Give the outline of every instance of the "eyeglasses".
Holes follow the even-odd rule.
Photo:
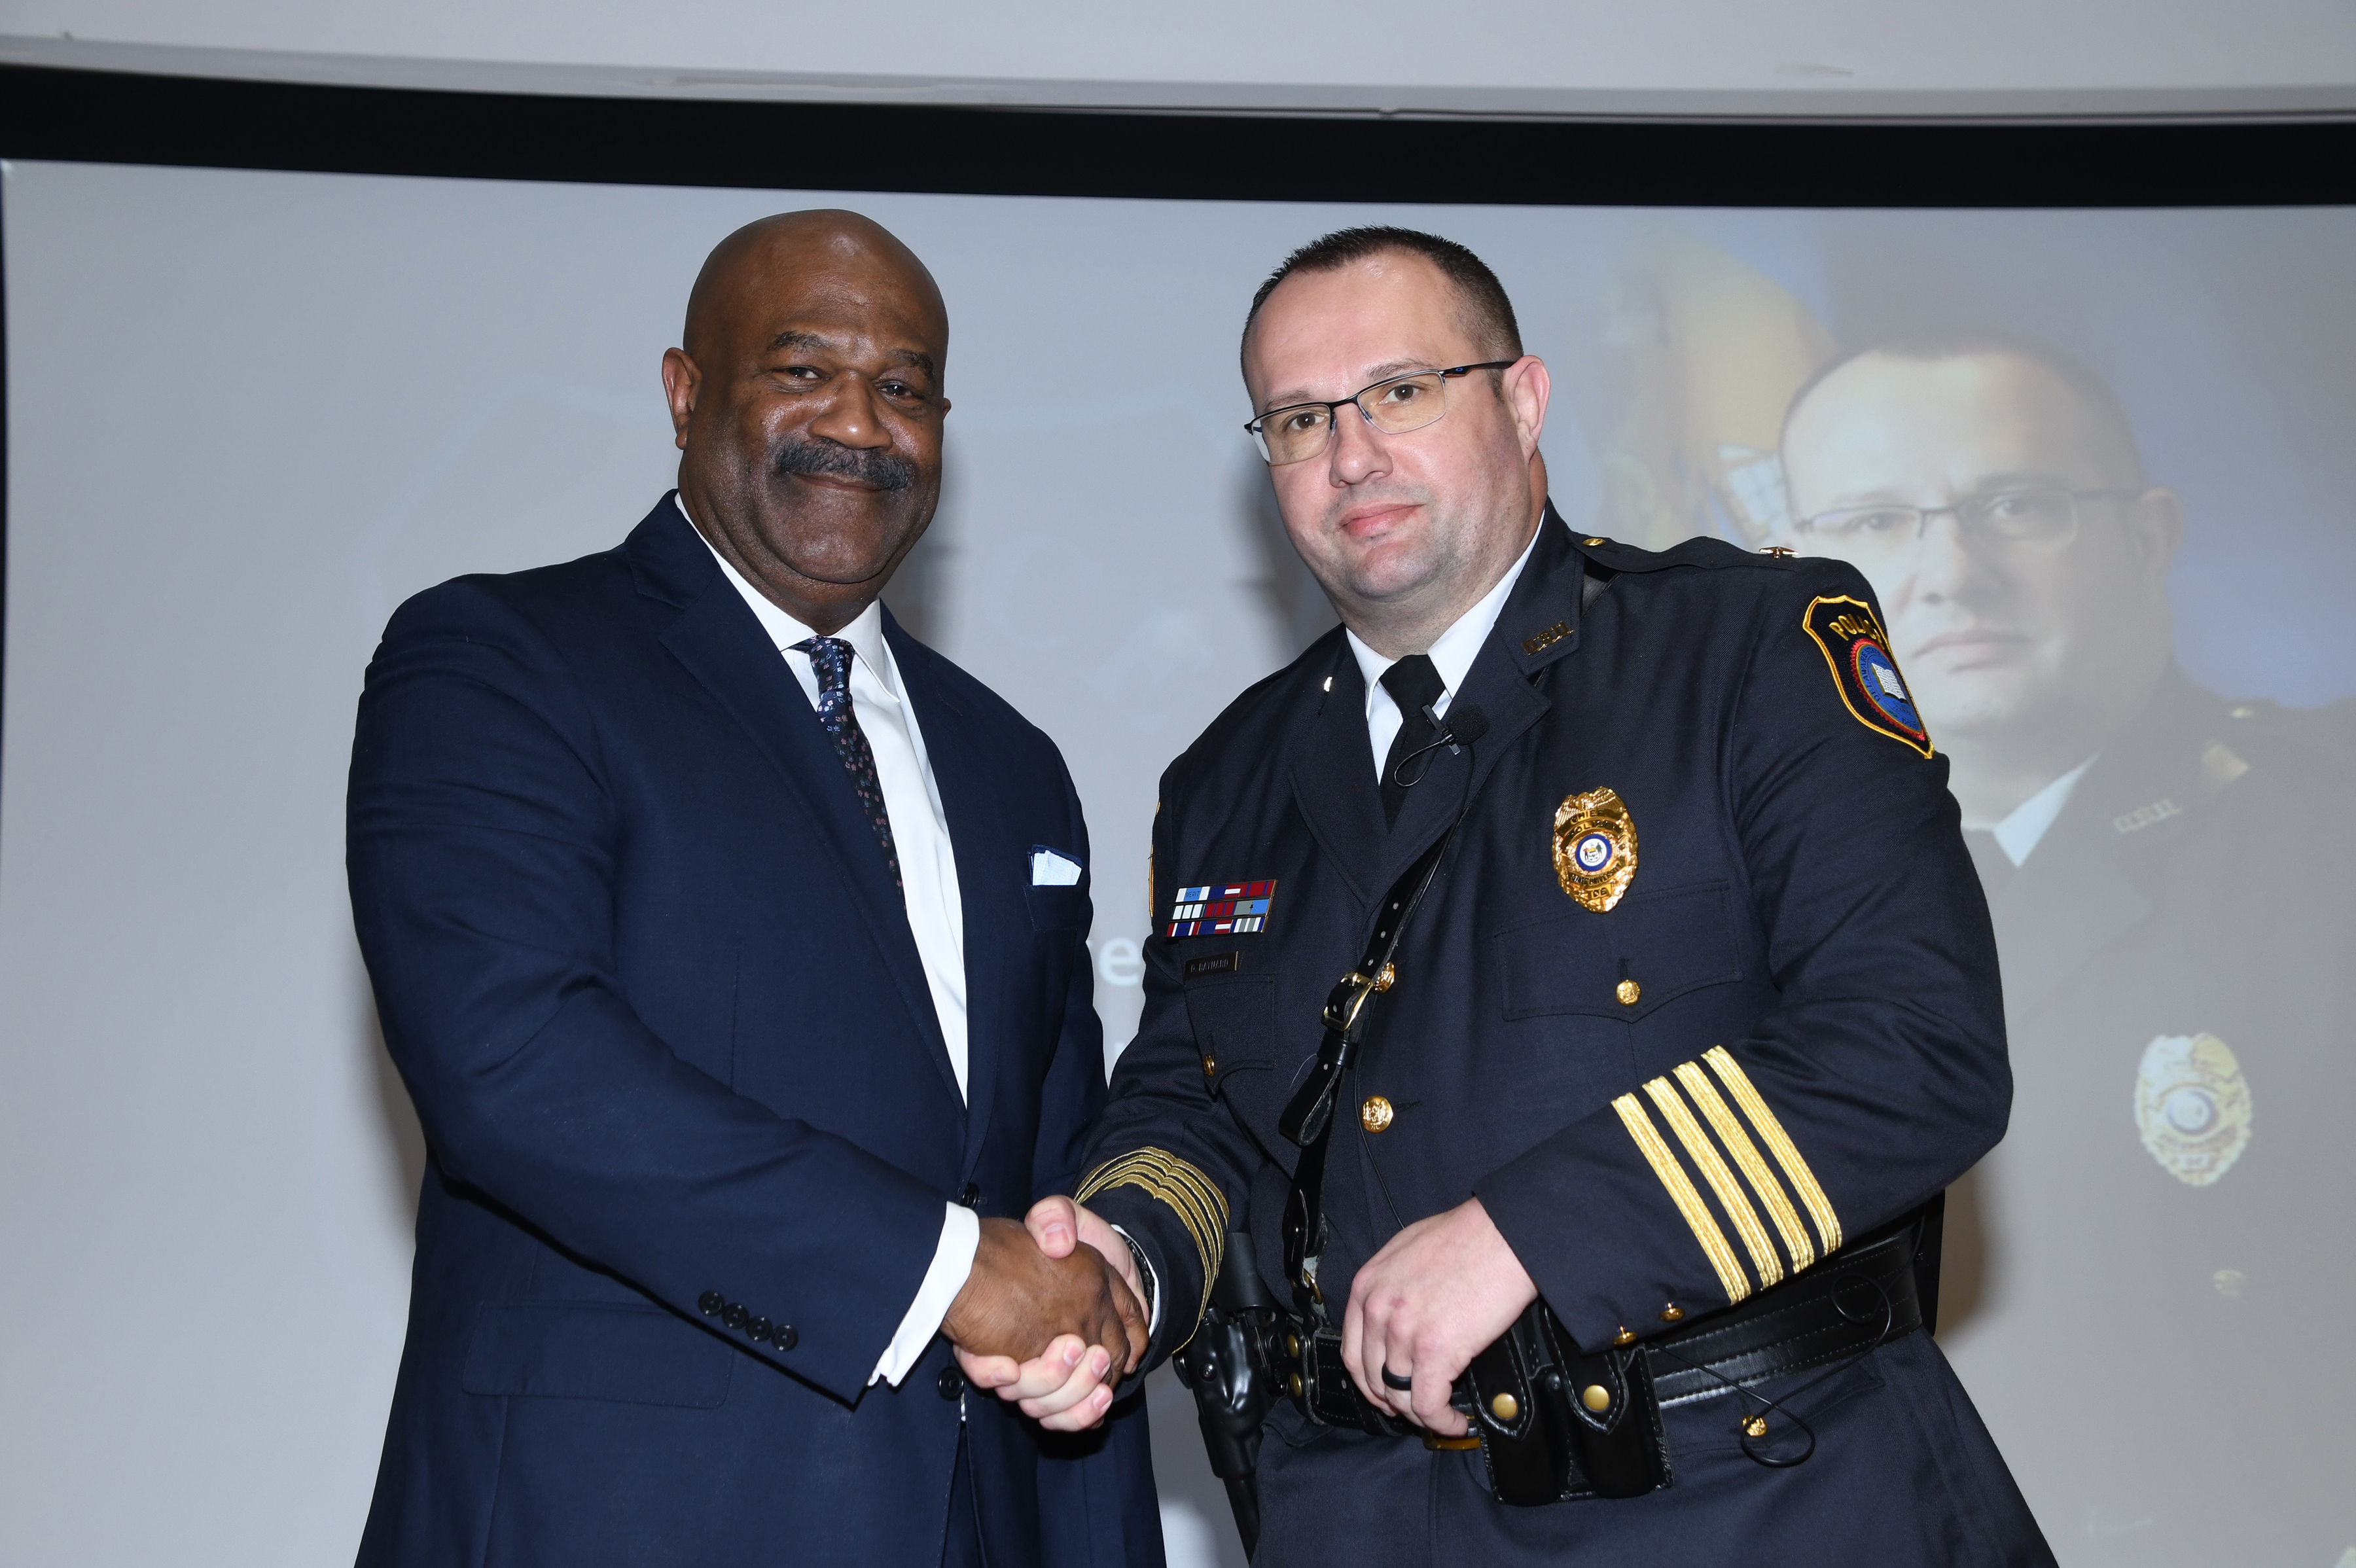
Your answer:
[[[2054,488],[2009,489],[1970,498],[1953,506],[1935,508],[1880,505],[1837,509],[1801,520],[1794,530],[1816,550],[1858,564],[1892,560],[1915,549],[1926,536],[1932,518],[1954,515],[1960,534],[1977,537],[1996,546],[2039,551],[2058,550],[2074,540],[2078,530],[2080,503],[2094,499],[2135,497],[2139,491],[2114,489],[2075,490]]]
[[[1355,405],[1369,424],[1388,435],[1405,434],[1434,424],[1445,413],[1445,382],[1479,370],[1506,370],[1518,360],[1486,362],[1400,375],[1376,383],[1342,401],[1301,403],[1265,413],[1244,426],[1257,439],[1265,460],[1273,467],[1321,456],[1330,444],[1339,409]]]

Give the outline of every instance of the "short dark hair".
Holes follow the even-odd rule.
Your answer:
[[[1457,293],[1465,326],[1475,338],[1476,351],[1491,358],[1520,358],[1523,348],[1512,303],[1493,271],[1465,246],[1441,237],[1400,227],[1370,224],[1334,231],[1293,252],[1259,287],[1252,300],[1243,329],[1244,352],[1262,306],[1283,281],[1297,272],[1331,272],[1380,253],[1398,252],[1418,255],[1436,266]]]
[[[2008,359],[2042,370],[2081,400],[2104,435],[2117,444],[2138,484],[2144,479],[2141,455],[2126,411],[2107,381],[2078,359],[2051,345],[2028,338],[1991,329],[1965,328],[1941,332],[1895,336],[1870,342],[1840,355],[1815,371],[1785,406],[1784,427],[1815,389],[1837,372],[1861,360],[1875,357],[1928,363],[1978,358]]]

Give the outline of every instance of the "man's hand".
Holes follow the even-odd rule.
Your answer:
[[[1012,1357],[976,1357],[958,1349],[958,1360],[976,1387],[991,1389],[1050,1430],[1080,1431],[1100,1423],[1112,1402],[1115,1359],[1104,1347],[1086,1344],[1077,1336],[1059,1336],[1039,1358],[1018,1364]],[[1098,1260],[1113,1269],[1134,1299],[1142,1303],[1146,1294],[1130,1250],[1104,1220],[1068,1197],[1050,1197],[1034,1205],[1024,1221],[1029,1236],[1044,1257],[1061,1260],[1072,1256],[1084,1241]],[[1119,1364],[1122,1375],[1134,1370],[1145,1346],[1141,1337]]]
[[[1342,1339],[1344,1363],[1360,1390],[1376,1406],[1440,1435],[1462,1435],[1466,1419],[1449,1406],[1451,1386],[1476,1354],[1498,1338],[1538,1295],[1534,1283],[1476,1198],[1402,1230],[1359,1271],[1352,1284]],[[1387,1388],[1379,1375],[1387,1365],[1396,1376],[1412,1379],[1412,1392]]]
[[[972,1271],[942,1322],[942,1334],[951,1341],[969,1380],[992,1389],[1012,1382],[1019,1358],[1036,1356],[1033,1365],[1062,1360],[1067,1382],[1074,1368],[1133,1367],[1147,1345],[1146,1321],[1137,1296],[1119,1273],[1094,1251],[1079,1251],[1056,1258],[1045,1255],[1023,1229],[1008,1219],[983,1219]],[[1083,1421],[1052,1423],[1059,1430],[1076,1430],[1101,1417],[1100,1408]],[[1047,1414],[1072,1414],[1060,1405]]]

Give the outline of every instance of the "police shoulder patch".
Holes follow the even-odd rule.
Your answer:
[[[1845,706],[1864,725],[1900,741],[1929,758],[1935,751],[1888,646],[1888,639],[1870,607],[1854,596],[1819,596],[1812,599],[1804,617],[1804,627],[1826,657]]]

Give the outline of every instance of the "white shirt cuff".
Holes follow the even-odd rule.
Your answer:
[[[869,1386],[886,1380],[895,1388],[921,1359],[971,1272],[980,1239],[979,1217],[972,1209],[948,1203],[936,1252],[913,1301],[869,1380]]]
[[[1133,1245],[1127,1230],[1117,1225],[1108,1225],[1130,1248],[1132,1258],[1139,1264],[1149,1288],[1150,1305],[1149,1339],[1158,1331],[1162,1311],[1162,1293],[1158,1273],[1141,1248]]]

